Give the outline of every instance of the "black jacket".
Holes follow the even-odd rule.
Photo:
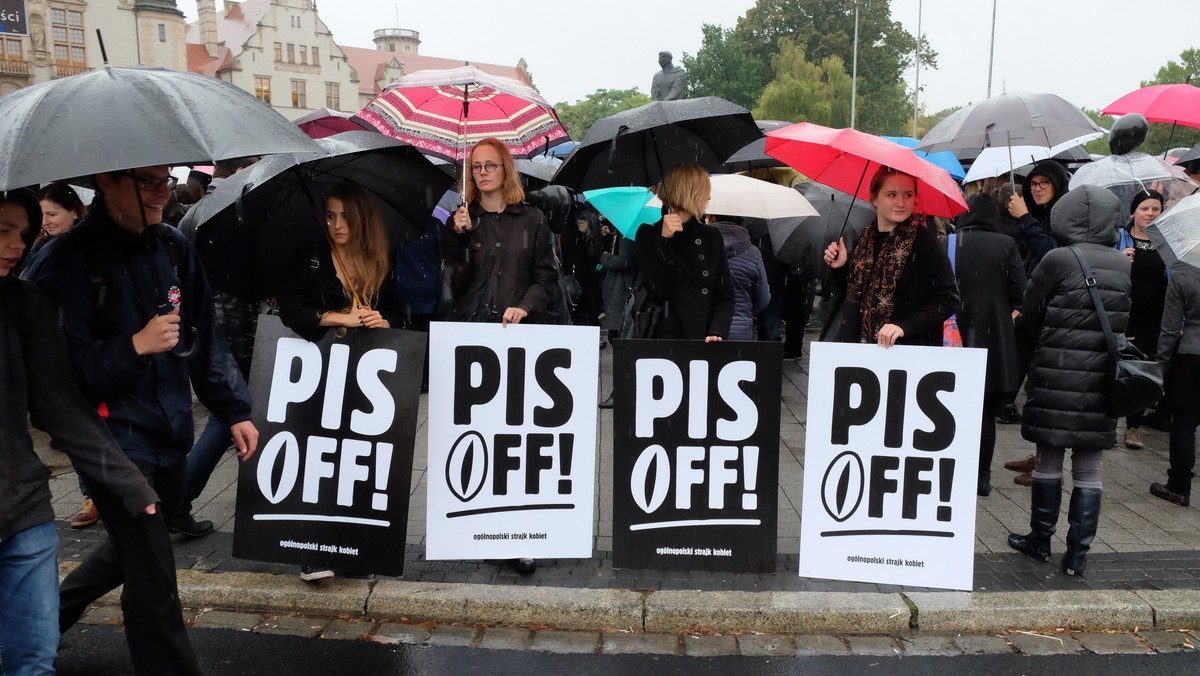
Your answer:
[[[160,224],[150,226],[138,236],[120,228],[110,218],[100,196],[82,222],[47,245],[25,274],[43,289],[58,308],[80,388],[91,402],[107,404],[109,429],[129,458],[165,468],[183,461],[193,444],[192,391],[219,420],[229,426],[251,418],[250,396],[244,380],[214,321],[210,290],[193,248],[176,228]],[[151,318],[167,311],[175,303],[181,308],[181,349],[195,345],[194,353],[187,360],[168,353],[140,356],[135,353],[131,336],[142,330]],[[106,279],[102,295],[92,277],[100,271]]]
[[[281,320],[290,329],[308,341],[318,341],[329,328],[320,326],[320,314],[326,312],[343,312],[352,302],[346,295],[343,285],[337,276],[330,248],[323,240],[314,250],[302,251],[292,258],[289,272],[277,298]],[[372,299],[364,299],[388,321],[392,328],[402,328],[403,310],[389,266],[389,274],[385,277],[376,297]]]
[[[1064,246],[1049,252],[1031,275],[1024,297],[1022,319],[1038,336],[1026,385],[1027,397],[1021,436],[1030,441],[1058,447],[1104,449],[1114,446],[1116,421],[1105,413],[1105,386],[1110,365],[1108,345],[1077,259],[1067,247],[1073,247],[1094,271],[1100,296],[1114,333],[1124,333],[1129,317],[1131,288],[1128,259],[1113,248],[1122,217],[1119,199],[1106,189],[1082,185],[1061,199],[1050,214],[1053,236]]]
[[[968,201],[969,211],[958,217],[955,238],[955,271],[961,303],[957,316],[957,321],[965,346],[989,350],[984,392],[1014,392],[1019,388],[1021,379],[1012,311],[1020,308],[1026,283],[1026,276],[1014,239],[1000,232],[1001,222],[1000,209],[988,194],[977,194]],[[943,243],[948,247],[949,238]]]
[[[0,276],[0,398],[0,543],[19,532],[54,520],[49,484],[50,472],[36,454],[28,430],[31,418],[35,426],[46,431],[69,456],[77,472],[95,486],[103,486],[121,498],[132,515],[159,500],[135,466],[116,445],[94,409],[79,392],[71,368],[65,340],[57,324],[55,311],[42,292],[29,282]]]
[[[709,336],[728,337],[734,310],[734,292],[723,239],[716,229],[693,219],[683,224],[683,230],[668,238],[661,236],[662,222],[641,225],[634,240],[636,265],[643,286],[652,297],[667,303],[667,312],[656,338],[669,339],[703,339]]]
[[[1050,215],[1054,206],[1068,191],[1071,176],[1063,166],[1054,160],[1043,160],[1036,163],[1024,181],[1022,196],[1029,213],[1016,220],[1020,239],[1026,250],[1026,273],[1031,273],[1045,255],[1058,245],[1049,228]],[[1046,205],[1037,205],[1032,196],[1032,192],[1028,185],[1034,178],[1039,176],[1048,180],[1053,184],[1054,194]]]
[[[734,289],[735,303],[729,338],[733,340],[753,341],[755,334],[755,320],[758,312],[762,311],[771,300],[766,271],[761,253],[752,243],[749,232],[740,225],[724,222],[712,224],[721,232],[726,248],[726,254]]]

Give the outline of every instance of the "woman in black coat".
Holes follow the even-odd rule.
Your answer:
[[[1062,496],[1062,468],[1067,447],[1072,450],[1072,491],[1068,514],[1067,551],[1061,563],[1067,575],[1082,575],[1086,567],[1086,555],[1097,531],[1101,501],[1100,461],[1103,450],[1116,445],[1116,421],[1106,413],[1106,385],[1111,364],[1108,343],[1077,256],[1088,263],[1095,276],[1095,285],[1114,334],[1124,333],[1129,318],[1131,288],[1128,259],[1113,247],[1122,218],[1119,199],[1106,189],[1085,185],[1071,191],[1056,204],[1051,215],[1051,230],[1061,246],[1047,253],[1031,276],[1023,300],[1023,320],[1038,337],[1026,383],[1027,402],[1023,412],[1022,437],[1036,444],[1036,464],[1032,473],[1030,534],[1008,536],[1010,546],[1036,559],[1048,561]]]
[[[961,299],[961,308],[956,315],[964,346],[986,349],[988,353],[980,444],[978,495],[987,496],[991,492],[990,479],[996,436],[996,413],[1019,387],[1021,376],[1019,372],[1014,321],[1020,310],[1026,278],[1016,242],[999,230],[1002,226],[1000,210],[994,199],[987,193],[977,193],[968,200],[968,211],[958,217],[955,232],[945,243],[954,245],[955,274]]]
[[[860,234],[852,256],[842,240],[830,244],[824,255],[825,263],[836,270],[832,280],[836,289],[844,289],[845,299],[824,336],[838,342],[875,343],[886,348],[896,344],[942,346],[943,322],[957,311],[959,302],[957,287],[946,252],[932,232],[916,223],[913,212],[916,196],[916,182],[913,176],[883,166],[872,178],[870,186],[871,200],[876,209],[876,225]]]
[[[723,238],[717,230],[701,221],[711,195],[710,181],[706,170],[694,164],[680,163],[668,170],[657,194],[663,204],[663,217],[658,223],[641,225],[635,239],[635,258],[642,285],[653,298],[666,303],[665,316],[653,338],[720,341],[728,337],[734,309],[734,294]]]

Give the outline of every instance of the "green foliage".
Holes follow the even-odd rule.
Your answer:
[[[571,104],[563,102],[554,105],[560,120],[573,140],[581,141],[594,123],[601,118],[626,110],[650,103],[651,99],[636,87],[622,90],[598,89],[584,99]]]
[[[827,126],[842,127],[849,125],[849,104],[851,81],[840,58],[834,56],[826,57],[819,65],[806,60],[803,48],[782,37],[779,53],[772,58],[776,77],[765,87],[753,112],[755,118],[797,122],[806,121]]]
[[[702,27],[703,37],[701,47],[695,56],[683,53],[682,63],[688,74],[685,97],[717,96],[751,109],[757,101],[766,83],[771,77],[770,59],[751,54],[744,44],[744,40],[731,29],[725,29],[716,25],[706,24]]]
[[[1101,114],[1099,110],[1085,108],[1080,109],[1095,123],[1105,129],[1111,128],[1115,118],[1110,116]],[[1108,142],[1106,137],[1102,137],[1084,145],[1084,149],[1089,153],[1104,155],[1109,155],[1110,151],[1108,147]]]

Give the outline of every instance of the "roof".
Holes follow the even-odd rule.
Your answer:
[[[468,62],[463,60],[392,52],[375,49],[341,46],[352,68],[359,74],[359,93],[374,95],[381,91],[376,83],[381,76],[386,65],[393,59],[401,64],[406,75],[423,70],[436,70],[457,68],[469,64],[474,66],[487,73],[517,80],[532,87],[531,82],[524,71],[518,67],[476,62]]]
[[[240,55],[245,45],[259,31],[258,24],[270,10],[272,5],[271,0],[244,0],[239,3],[230,3],[228,13],[223,13],[218,7],[217,16],[217,27],[218,41],[220,45],[216,59],[209,58],[203,44],[199,20],[188,23],[185,35],[187,46],[187,66],[189,71],[215,77],[218,72],[232,64],[233,59]]]

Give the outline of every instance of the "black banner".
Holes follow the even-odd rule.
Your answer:
[[[26,4],[25,0],[0,0],[0,34],[28,35]]]
[[[403,567],[416,421],[426,334],[395,330],[355,330],[338,339],[331,330],[318,344],[296,337],[274,316],[262,316],[259,321],[250,385],[254,403],[254,422],[260,433],[258,452],[240,467],[233,555],[255,560],[323,566],[349,572],[401,575]]]
[[[674,341],[618,341],[614,346],[614,416],[613,563],[614,567],[741,572],[775,572],[777,545],[777,503],[782,344],[778,343]]]

